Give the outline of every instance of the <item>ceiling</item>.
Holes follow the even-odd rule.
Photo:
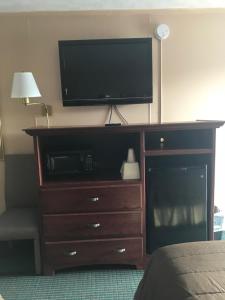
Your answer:
[[[225,0],[158,0],[43,0],[0,0],[0,12],[22,12],[45,11],[74,11],[97,10],[112,10],[149,9],[181,9],[212,8],[225,8]]]

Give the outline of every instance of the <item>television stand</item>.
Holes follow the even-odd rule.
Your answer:
[[[33,137],[40,199],[39,200],[41,246],[43,274],[48,275],[54,274],[55,270],[83,265],[106,264],[115,264],[134,265],[138,268],[143,268],[146,261],[146,244],[155,243],[156,236],[146,233],[146,228],[150,221],[149,208],[149,203],[146,203],[146,190],[152,178],[148,176],[147,164],[153,167],[184,165],[192,167],[200,165],[207,165],[207,239],[213,239],[213,208],[215,153],[215,145],[216,129],[225,123],[221,121],[199,122],[141,125],[89,127],[73,127],[29,128],[24,131]],[[76,153],[88,148],[93,154],[93,170],[85,173],[82,169],[74,176],[50,176],[47,171],[47,154],[54,151],[71,151]],[[122,180],[120,172],[121,165],[126,158],[128,148],[133,148],[140,167],[140,179]],[[165,202],[169,202],[169,197]]]

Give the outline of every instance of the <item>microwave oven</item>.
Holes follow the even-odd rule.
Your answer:
[[[92,151],[88,150],[77,150],[75,151],[63,151],[51,152],[47,153],[46,157],[46,161],[47,175],[52,175],[50,176],[59,175],[80,175],[92,172],[94,168],[93,165],[93,155]]]

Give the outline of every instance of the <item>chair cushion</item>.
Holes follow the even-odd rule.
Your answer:
[[[14,208],[8,210],[1,215],[0,216],[0,240],[4,240],[25,239],[33,239],[38,237],[37,211],[35,209],[29,208]]]

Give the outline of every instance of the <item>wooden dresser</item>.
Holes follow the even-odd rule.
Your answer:
[[[74,266],[86,264],[108,264],[113,263],[122,264],[126,263],[141,266],[143,257],[143,224],[141,183],[136,183],[132,184],[128,183],[121,184],[111,183],[103,183],[98,186],[91,184],[80,187],[46,188],[41,189],[40,197],[42,217],[42,227],[45,259],[51,268],[60,268],[73,265]]]
[[[209,196],[208,209],[209,239],[212,239],[212,223],[214,169],[215,147],[215,132],[217,127],[222,126],[223,122],[201,122],[153,125],[135,125],[115,127],[73,127],[31,128],[25,129],[26,133],[33,136],[36,161],[37,176],[40,193],[40,225],[43,274],[54,274],[55,270],[74,266],[100,264],[124,264],[133,265],[143,269],[146,257],[146,202],[145,161],[147,157],[157,158],[157,162],[162,157],[187,157],[196,161],[196,157],[205,160],[209,167],[208,190]],[[48,163],[47,158],[50,153],[60,153],[74,151],[78,153],[85,150],[92,151],[94,168],[89,172],[78,172],[72,175],[50,174],[47,167]],[[127,155],[128,148],[133,148],[140,167],[140,179],[121,180],[120,168]],[[171,142],[162,147],[162,139]]]

